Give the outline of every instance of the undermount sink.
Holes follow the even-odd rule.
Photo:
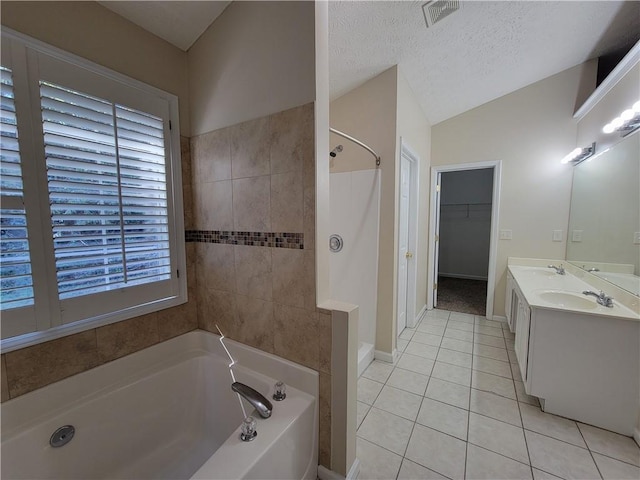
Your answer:
[[[532,267],[526,269],[526,273],[530,275],[547,277],[551,277],[557,275],[559,275],[553,270],[551,270],[540,267]]]
[[[572,309],[589,310],[596,309],[598,305],[595,301],[577,293],[549,290],[546,290],[537,292],[539,298],[545,302],[554,306]]]

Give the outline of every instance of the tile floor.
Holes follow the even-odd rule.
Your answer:
[[[358,410],[357,455],[361,463],[359,479],[557,479],[640,479],[640,449],[631,438],[541,412],[537,398],[526,395],[513,351],[514,337],[505,324],[468,314],[434,310],[426,314],[415,329],[405,329],[398,341],[398,349],[402,354],[396,366],[375,360],[358,380]]]

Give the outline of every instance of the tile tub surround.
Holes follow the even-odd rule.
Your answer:
[[[196,266],[199,328],[217,333],[216,325],[230,338],[301,364],[320,372],[320,414],[319,463],[330,468],[331,316],[316,309],[315,292],[315,198],[314,105],[309,104],[191,138],[194,222],[186,235],[186,241],[196,249]]]
[[[130,354],[179,335],[197,329],[196,262],[196,251],[195,244],[186,244],[188,302],[178,306],[104,326],[2,354],[1,358],[2,370],[2,402],[3,402],[126,355]],[[191,180],[192,170],[189,138],[181,136],[181,154],[184,219],[186,229],[193,228],[193,205],[191,195]]]
[[[514,339],[506,324],[490,321],[478,316],[435,310],[426,313],[415,329],[405,329],[403,336],[408,342],[401,353],[412,360],[394,365],[374,361],[358,380],[358,414],[357,455],[361,462],[360,479],[458,479],[515,479],[570,478],[621,479],[640,478],[640,449],[633,439],[564,418],[542,412],[537,399],[524,393],[513,351]],[[416,358],[432,362],[432,369],[426,369]],[[461,366],[466,355],[472,355],[470,367]],[[460,332],[471,332],[464,340],[460,340]]]

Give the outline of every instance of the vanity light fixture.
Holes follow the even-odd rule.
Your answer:
[[[581,163],[595,154],[596,148],[596,144],[594,141],[590,146],[583,148],[578,147],[564,157],[561,161],[562,164],[570,163],[575,166]]]
[[[606,134],[610,134],[616,131],[620,131],[623,138],[636,130],[640,127],[640,100],[635,102],[632,107],[625,110],[617,117],[603,127],[602,131]]]

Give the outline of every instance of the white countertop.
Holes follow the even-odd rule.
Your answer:
[[[565,275],[557,274],[554,269],[538,266],[526,266],[509,264],[508,268],[530,307],[556,310],[591,315],[640,321],[640,314],[616,301],[614,296],[614,308],[609,308],[598,304],[595,297],[583,295],[583,291],[593,291],[598,292],[598,290],[588,283],[567,271]],[[550,302],[545,299],[553,296],[557,293],[562,294],[567,293],[576,297],[586,308],[564,306],[558,301]]]

